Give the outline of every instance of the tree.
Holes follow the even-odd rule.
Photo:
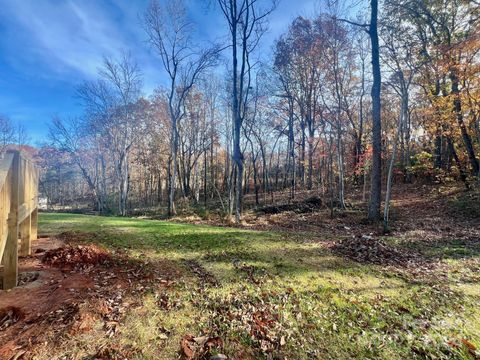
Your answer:
[[[83,102],[87,111],[84,127],[87,132],[98,135],[101,140],[105,141],[105,147],[111,151],[115,166],[116,177],[118,192],[118,211],[121,216],[126,216],[129,187],[129,158],[132,147],[137,138],[140,121],[138,119],[140,112],[140,93],[142,81],[139,69],[135,61],[127,54],[117,61],[105,57],[103,66],[99,72],[100,78],[95,82],[87,82],[78,88],[78,96]]]
[[[301,17],[297,17],[290,26],[288,34],[277,42],[275,56],[275,65],[284,85],[284,90],[288,90],[296,104],[300,114],[301,142],[300,164],[299,171],[303,182],[310,191],[313,186],[313,179],[315,138],[321,111],[318,100],[321,92],[321,86],[324,81],[325,72],[324,65],[326,63],[325,50],[326,43],[320,17],[314,21]],[[305,177],[305,165],[307,165],[307,173]],[[289,78],[290,84],[284,83]]]
[[[266,22],[268,15],[276,8],[276,1],[274,0],[266,7],[262,9],[259,0],[216,0],[228,25],[230,38],[231,55],[232,65],[231,73],[232,85],[232,104],[233,130],[233,160],[236,166],[235,207],[235,220],[238,224],[241,219],[242,209],[244,160],[240,144],[241,131],[244,118],[247,112],[247,105],[249,98],[249,94],[251,87],[251,75],[252,63],[251,55],[258,45],[266,29]]]
[[[427,127],[430,132],[435,133],[435,167],[440,168],[445,165],[444,157],[442,153],[444,142],[448,142],[446,148],[451,153],[454,147],[450,145],[458,137],[458,142],[462,143],[470,165],[472,175],[477,176],[480,172],[480,165],[469,125],[469,115],[474,115],[476,111],[465,111],[469,103],[466,97],[468,77],[475,77],[476,71],[465,71],[467,68],[471,70],[477,68],[472,65],[478,52],[478,26],[479,22],[478,7],[474,2],[453,0],[424,1],[414,0],[404,0],[394,5],[397,12],[402,15],[415,30],[415,34],[421,47],[418,56],[418,61],[421,66],[419,81],[429,102],[435,103],[436,111],[436,116]]]
[[[0,153],[2,153],[6,150],[7,146],[8,145],[14,142],[15,138],[15,129],[13,124],[9,117],[8,117],[4,115],[0,115]]]
[[[370,199],[368,207],[368,219],[375,221],[380,220],[382,179],[382,143],[381,104],[381,78],[380,55],[380,47],[378,33],[378,0],[370,0],[370,22],[367,24],[362,24],[344,19],[340,20],[359,27],[367,31],[370,38],[371,46],[371,56],[373,80],[371,91],[372,107],[372,154]]]
[[[31,139],[26,128],[23,124],[18,124],[15,130],[15,140],[16,144],[20,146],[28,144],[31,140]]]
[[[164,205],[172,216],[176,205],[195,205],[240,221],[243,208],[275,203],[286,196],[288,202],[300,195],[319,195],[330,206],[331,216],[348,205],[349,194],[363,185],[363,201],[369,179],[372,187],[368,216],[378,220],[383,173],[387,173],[387,194],[384,204],[387,220],[392,187],[402,173],[404,181],[442,181],[456,177],[472,188],[480,150],[479,35],[478,12],[471,2],[456,0],[387,0],[379,10],[377,1],[370,2],[370,20],[364,23],[341,19],[341,2],[328,2],[324,12],[314,17],[296,17],[276,42],[273,57],[267,61],[260,59],[259,45],[275,2],[267,0],[216,0],[230,32],[225,48],[231,60],[224,75],[208,69],[217,62],[216,47],[200,48],[195,45],[192,24],[188,21],[182,2],[173,0],[164,5],[153,2],[145,13],[144,24],[150,43],[157,51],[168,81],[147,98],[140,96],[139,70],[131,59],[106,60],[97,80],[84,84],[79,92],[85,112],[77,118],[54,121],[52,133],[56,150],[65,155],[66,163],[46,162],[53,170],[44,172],[44,183],[55,202],[95,200],[95,209],[121,214],[160,211]],[[66,186],[58,185],[59,178],[69,182]],[[372,59],[372,72],[366,64]]]
[[[163,67],[169,78],[168,95],[168,107],[171,123],[170,146],[168,215],[170,216],[176,213],[174,202],[175,198],[178,146],[179,139],[178,130],[178,124],[185,115],[185,102],[191,90],[205,71],[216,63],[218,51],[216,46],[200,50],[196,49],[192,44],[192,38],[193,24],[186,18],[186,12],[182,0],[169,0],[163,8],[158,1],[152,1],[144,17],[145,29],[151,44],[157,51],[161,59]]]
[[[380,51],[378,33],[378,0],[371,0],[371,14],[369,28],[369,33],[371,41],[371,50],[372,64],[373,82],[371,91],[372,103],[372,151],[371,189],[368,216],[369,220],[377,220],[380,218],[381,196],[382,172],[382,163],[381,159],[382,155],[381,138],[381,88]]]
[[[84,180],[94,197],[95,208],[102,213],[105,209],[105,194],[101,191],[100,184],[98,180],[98,172],[95,171],[95,168],[92,169],[90,159],[92,152],[87,150],[85,146],[88,142],[86,133],[80,118],[71,118],[64,121],[56,115],[49,126],[49,138],[52,145],[61,152],[68,154],[81,173]],[[48,155],[49,151],[44,154]]]
[[[325,108],[329,110],[332,118],[330,122],[330,127],[335,128],[336,138],[338,177],[338,200],[340,209],[345,209],[345,176],[344,143],[343,134],[346,130],[348,122],[354,130],[354,141],[361,135],[357,133],[354,117],[354,107],[351,103],[353,96],[354,89],[356,85],[354,73],[355,67],[352,38],[348,33],[348,29],[335,17],[329,17],[324,19],[320,18],[316,22],[324,34],[325,32],[324,58],[329,65],[326,69],[326,78],[329,80],[322,90],[322,97]],[[325,92],[330,99],[330,105],[326,99]],[[332,11],[338,11],[335,7]],[[362,120],[358,121],[361,125]]]
[[[410,116],[411,112],[410,95],[414,78],[422,64],[418,64],[415,54],[418,50],[411,27],[406,26],[405,19],[398,17],[395,11],[396,5],[392,7],[388,6],[386,12],[385,19],[381,26],[384,49],[383,62],[391,74],[390,78],[387,84],[397,93],[401,100],[401,117],[399,139],[401,146],[401,162],[405,182],[411,182],[409,169],[410,165],[411,149],[410,143],[411,137],[411,120]]]

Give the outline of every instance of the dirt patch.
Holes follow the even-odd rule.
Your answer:
[[[159,260],[154,262],[149,262],[143,258],[132,258],[122,251],[110,251],[93,244],[74,244],[69,236],[68,245],[58,239],[40,239],[34,242],[31,256],[20,258],[20,266],[19,286],[9,291],[0,291],[0,359],[9,359],[16,356],[20,358],[33,358],[37,349],[44,347],[46,342],[54,349],[61,344],[65,336],[91,331],[101,331],[98,336],[115,337],[121,330],[121,320],[130,308],[140,303],[143,294],[161,289],[164,293],[181,275],[181,269],[172,262]],[[106,348],[99,349],[97,358],[130,358],[136,350]],[[117,354],[118,357],[108,357],[107,354]],[[52,242],[58,247],[53,248]],[[118,354],[127,354],[122,357]]]
[[[37,270],[38,276],[37,280],[17,287],[7,292],[0,291],[0,311],[14,307],[22,314],[18,321],[11,323],[9,327],[0,330],[0,359],[8,359],[20,351],[26,351],[24,357],[27,358],[36,345],[41,343],[55,333],[63,333],[69,330],[78,319],[78,306],[84,303],[89,291],[95,285],[87,275],[78,273],[66,274],[58,269],[48,267],[42,264],[39,258],[26,258],[20,264],[21,268],[26,265],[31,270]]]

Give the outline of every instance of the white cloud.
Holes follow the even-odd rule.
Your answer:
[[[3,58],[24,79],[35,81],[41,80],[54,81],[72,87],[84,80],[94,78],[103,61],[104,56],[118,57],[124,51],[129,51],[138,62],[144,76],[144,89],[147,94],[160,84],[164,83],[165,77],[160,60],[153,50],[149,48],[141,24],[141,16],[150,0],[118,0],[114,1],[100,0],[2,0],[0,19],[2,26],[2,37],[0,37],[0,52]],[[227,35],[225,21],[215,5],[206,11],[205,3],[197,0],[186,0],[189,14],[198,26],[197,41],[217,41]],[[283,33],[294,16],[300,14],[310,14],[318,0],[283,0],[270,18],[270,31],[265,37],[260,53],[267,55],[274,40]]]
[[[41,1],[27,0],[9,0],[2,3],[3,11],[2,22],[7,25],[6,29],[9,34],[10,49],[17,48],[16,56],[31,57],[25,61],[41,62],[49,67],[51,71],[61,74],[72,70],[84,76],[90,77],[95,75],[104,55],[111,56],[117,55],[124,49],[128,49],[128,44],[124,43],[124,38],[110,16],[106,13],[106,9],[99,6],[102,2],[84,1],[71,1],[45,0]]]

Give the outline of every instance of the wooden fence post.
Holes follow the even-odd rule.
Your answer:
[[[27,161],[21,157],[20,159],[19,192],[19,204],[28,204],[27,207],[30,208],[31,198],[32,198],[31,189],[32,182],[30,173],[27,169]],[[19,223],[20,243],[19,256],[27,256],[31,254],[31,215],[29,214],[24,220],[23,217],[18,219]]]
[[[31,218],[30,222],[31,226],[30,235],[31,240],[37,240],[38,236],[38,186],[40,174],[39,175],[39,170],[35,168],[35,170],[33,176],[32,187],[33,185],[34,205],[34,209],[31,214]]]
[[[21,243],[19,254],[21,256],[26,256],[31,255],[31,239],[32,241],[31,232],[31,215],[29,215],[19,224],[19,228]]]
[[[9,184],[11,192],[10,203],[10,210],[7,222],[8,222],[8,235],[3,256],[4,273],[3,280],[3,289],[10,289],[17,286],[18,278],[18,222],[19,200],[19,181],[20,159],[20,155],[19,151],[10,151],[13,155],[12,163],[10,171],[10,179]]]
[[[31,223],[30,238],[32,240],[37,240],[38,236],[38,204],[34,211],[31,214],[31,218],[30,225]]]

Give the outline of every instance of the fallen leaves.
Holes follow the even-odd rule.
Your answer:
[[[387,243],[379,239],[374,238],[373,236],[365,235],[366,236],[348,238],[334,244],[332,250],[358,262],[369,263],[384,265],[408,266],[414,261],[420,258],[420,255],[412,252],[388,245]]]
[[[21,286],[34,281],[38,279],[39,275],[39,273],[37,272],[23,272],[19,274],[18,282],[17,286]]]
[[[463,339],[461,340],[464,345],[470,350],[475,351],[477,349],[475,345],[468,340],[467,339]]]
[[[24,357],[24,356],[27,352],[25,350],[21,350],[19,351],[10,358],[9,360],[18,360]]]
[[[19,308],[15,307],[6,307],[8,308],[1,309],[0,312],[0,331],[2,331],[13,325],[19,321],[19,320],[23,319],[25,315],[24,314]]]
[[[265,275],[265,271],[262,269],[258,269],[257,267],[243,263],[234,262],[234,267],[238,270],[245,273],[247,276],[250,282],[256,285],[258,285],[262,282],[263,278]]]
[[[79,319],[79,312],[80,308],[78,303],[74,302],[69,302],[63,304],[60,308],[52,311],[46,314],[43,314],[37,317],[37,321],[44,322],[50,324],[54,324],[56,329],[68,326],[73,322]]]
[[[414,282],[421,281],[429,283],[442,283],[447,281],[451,267],[447,262],[437,259],[429,258],[419,252],[399,246],[394,246],[389,244],[385,241],[370,235],[365,235],[345,239],[335,243],[330,247],[333,252],[355,261],[362,263],[366,263],[380,265],[395,271],[399,275],[401,275]]]
[[[181,342],[181,348],[184,355],[188,360],[192,360],[204,358],[207,355],[211,354],[212,350],[220,350],[223,346],[223,342],[221,338],[217,336],[213,337],[208,336],[204,335],[196,337],[190,334],[187,334],[182,337]]]
[[[128,360],[136,357],[141,354],[141,350],[135,348],[131,346],[122,346],[115,344],[111,344],[107,345],[101,345],[94,356],[88,358],[98,360]]]
[[[110,259],[108,252],[96,245],[90,244],[92,245],[81,245],[73,246],[69,245],[47,251],[42,258],[42,262],[49,265],[64,268],[83,268],[104,263]]]
[[[218,286],[220,284],[219,283],[215,276],[211,273],[206,270],[201,264],[194,260],[186,260],[185,263],[198,278],[200,281],[202,288],[206,285],[214,286]]]
[[[270,352],[276,346],[274,345],[285,343],[285,337],[281,335],[280,339],[276,336],[275,327],[276,329],[279,319],[278,314],[273,314],[268,310],[258,310],[252,314],[252,319],[250,323],[250,335],[252,339],[258,341],[260,345],[261,350],[266,353]]]
[[[257,247],[240,237],[241,247],[235,241],[226,248],[200,242],[187,246],[182,242],[178,257],[193,249],[189,256],[196,258],[179,265],[177,255],[169,262],[162,260],[163,268],[157,266],[160,250],[153,255],[142,246],[144,252],[136,251],[134,242],[128,245],[133,251],[111,250],[107,261],[83,266],[74,265],[66,271],[54,270],[62,274],[47,288],[54,295],[72,290],[72,297],[80,304],[80,314],[75,315],[75,308],[59,307],[62,311],[52,314],[52,326],[68,336],[89,328],[90,322],[81,320],[84,306],[91,306],[97,338],[109,345],[99,348],[97,342],[93,343],[88,355],[100,359],[117,359],[151,357],[153,353],[171,358],[178,357],[178,351],[188,359],[224,360],[227,356],[233,359],[347,358],[368,353],[371,358],[381,358],[383,352],[391,354],[397,350],[400,356],[429,357],[478,356],[477,338],[466,331],[456,319],[466,322],[473,316],[463,311],[473,305],[466,303],[474,298],[456,297],[457,285],[467,285],[472,293],[477,294],[476,285],[479,279],[478,238],[456,242],[435,243],[447,230],[453,238],[458,232],[450,223],[432,239],[434,224],[422,219],[426,225],[410,233],[413,245],[422,230],[434,248],[447,245],[444,257],[454,258],[450,254],[466,256],[458,266],[447,262],[450,280],[445,287],[435,288],[433,283],[413,282],[429,272],[438,274],[439,264],[427,261],[416,252],[402,247],[405,241],[394,226],[393,239],[378,237],[371,224],[362,224],[357,221],[361,214],[352,211],[331,220],[320,212],[297,215],[293,211],[267,217],[299,233],[289,238]],[[383,266],[353,266],[326,251],[331,239],[350,237],[355,234],[356,238],[337,243],[333,250],[355,261]],[[141,356],[111,345],[131,341],[145,352]],[[74,271],[90,280],[85,287],[72,286],[68,281]],[[137,340],[144,335],[134,326],[128,330],[132,319],[147,330],[148,345]],[[410,279],[397,279],[397,269],[408,269]],[[177,268],[194,275],[178,282]],[[73,258],[60,254],[55,260],[60,264]],[[322,247],[315,246],[302,246],[320,238]],[[16,323],[6,331],[14,332],[24,325]],[[168,240],[168,250],[172,250],[175,242]],[[182,337],[187,327],[191,333]],[[313,230],[302,234],[297,230]],[[224,268],[228,272],[225,277],[221,272]],[[49,343],[53,348],[56,344],[54,340]]]
[[[204,315],[204,321],[197,325],[209,333],[219,334],[222,338],[228,334],[235,334],[234,339],[248,339],[248,348],[258,356],[273,358],[282,352],[282,348],[290,341],[292,334],[297,330],[292,330],[296,325],[286,321],[282,313],[287,307],[289,313],[293,313],[297,316],[301,316],[293,289],[286,289],[285,292],[262,291],[251,293],[249,289],[245,288],[231,293],[215,295],[211,293],[203,293],[201,299],[196,299],[194,304]],[[241,356],[237,354],[235,358]]]
[[[469,353],[475,358],[480,358],[480,352],[477,351],[477,347],[471,342],[467,339],[463,338],[461,341],[463,345],[467,348]]]
[[[178,305],[175,298],[167,293],[181,275],[180,268],[170,261],[154,260],[133,257],[123,250],[107,250],[95,244],[73,244],[70,239],[70,244],[46,251],[39,252],[22,261],[29,261],[29,269],[38,270],[20,273],[21,284],[39,279],[35,292],[35,307],[31,312],[26,300],[22,301],[22,308],[7,307],[0,309],[0,329],[5,346],[1,345],[2,356],[8,353],[8,358],[17,354],[21,357],[29,356],[35,349],[37,345],[44,346],[46,340],[54,347],[66,334],[70,337],[91,331],[103,331],[101,337],[105,339],[118,337],[121,332],[125,315],[136,304],[140,304],[146,294],[158,293],[164,295],[160,301],[169,311]],[[106,346],[101,348],[93,358],[98,359],[131,359],[136,350]],[[16,290],[23,299],[28,299],[29,293],[26,287],[20,287]]]
[[[164,291],[165,292],[156,293],[155,295],[156,303],[158,307],[164,310],[169,311],[181,308],[183,305],[182,300],[177,296],[178,297],[173,296],[168,293]]]
[[[446,342],[446,343],[449,347],[454,349],[459,350],[463,347],[473,359],[480,359],[480,351],[478,351],[477,346],[470,341],[470,340],[463,338],[459,340],[453,339]]]

